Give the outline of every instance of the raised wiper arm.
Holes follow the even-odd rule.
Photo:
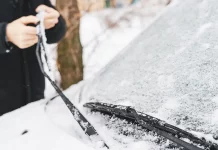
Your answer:
[[[110,115],[114,115],[120,118],[125,119],[131,122],[136,123],[144,128],[157,133],[157,134],[166,138],[187,150],[201,150],[205,149],[210,150],[218,150],[218,145],[210,143],[205,140],[201,139],[186,131],[174,126],[167,123],[159,119],[143,113],[139,112],[138,112],[133,108],[126,106],[108,104],[104,103],[100,103],[96,102],[97,103],[87,103],[83,106],[89,108],[93,111],[95,111]],[[194,145],[183,140],[180,138],[185,138],[196,144]],[[196,145],[199,145],[204,148],[201,148],[197,146]]]

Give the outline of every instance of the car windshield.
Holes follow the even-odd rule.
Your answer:
[[[182,1],[176,1],[148,28],[136,39],[120,54],[99,73],[96,78],[86,85],[83,92],[84,97],[83,100],[87,102],[102,102],[114,104],[132,106],[137,110],[159,118],[184,129],[197,133],[201,133],[213,135],[218,133],[218,98],[218,0],[184,0]]]

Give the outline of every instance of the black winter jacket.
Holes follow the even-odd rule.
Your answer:
[[[5,37],[5,31],[7,24],[23,16],[36,15],[35,9],[41,4],[44,4],[48,6],[53,7],[49,0],[1,0],[0,3],[0,116],[3,114],[21,107],[31,102],[44,98],[45,80],[39,66],[35,53],[36,45],[26,49],[22,50],[15,46],[11,46],[7,44]],[[59,41],[64,35],[66,30],[64,18],[60,17],[59,22],[55,27],[46,31],[46,35],[49,43],[55,43]]]

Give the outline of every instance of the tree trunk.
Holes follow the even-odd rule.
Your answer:
[[[77,83],[83,79],[83,68],[82,51],[82,47],[80,41],[79,31],[80,21],[80,12],[78,8],[77,0],[57,0],[56,4],[58,9],[65,19],[67,26],[67,31],[66,35],[63,40],[59,43],[58,48],[58,58],[57,63],[61,76],[61,81],[62,79],[61,86],[64,90],[65,89],[72,85]]]
[[[111,7],[116,8],[116,6],[117,0],[113,0],[109,1],[111,2]]]

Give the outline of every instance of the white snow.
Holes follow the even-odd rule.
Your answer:
[[[217,124],[218,120],[218,109],[215,111],[214,112],[212,115],[212,123]]]
[[[60,84],[61,80],[61,77],[57,67],[56,61],[57,59],[57,53],[56,48],[57,50],[57,44],[51,44],[47,46],[49,47],[48,50],[48,60],[50,63],[52,70],[52,72],[50,72],[55,79],[57,84]],[[51,86],[50,82],[46,79],[46,89],[44,93],[46,98],[48,98],[54,96],[56,93],[55,89]]]
[[[135,149],[136,150],[151,150],[152,148],[152,144],[150,143],[145,142],[141,141],[142,142],[137,142],[132,144],[128,146],[129,148],[127,149],[131,150]]]
[[[214,101],[217,105],[218,103],[218,95],[212,98],[213,103]]]
[[[199,36],[205,32],[208,28],[212,27],[213,24],[211,23],[207,23],[205,24],[200,27],[198,33],[197,31],[197,36]]]
[[[166,5],[167,0],[151,0],[143,1],[142,2],[130,7],[117,9],[109,9],[84,15],[81,20],[81,31],[80,29],[81,37],[81,42],[83,46],[83,52],[84,64],[85,68],[84,69],[85,79],[92,77],[100,70],[124,48],[144,30],[149,26],[151,22],[153,22],[156,17],[163,11]]]
[[[87,150],[98,149],[103,150],[100,143],[93,144],[83,132],[65,105],[60,98],[56,98],[55,100],[48,103],[48,100],[42,100],[31,104],[0,117],[0,149],[3,150],[55,150],[78,150]],[[128,8],[116,9],[110,9],[88,14],[82,17],[81,24],[81,39],[84,49],[85,79],[92,77],[101,69],[129,43],[133,39],[142,32],[163,9],[166,4],[158,2],[161,0],[147,1],[144,5],[136,5]],[[126,150],[141,149],[145,150],[151,148],[155,149],[156,144],[152,142],[143,142],[134,138],[136,137],[127,137],[116,132],[116,129],[110,128],[105,125],[108,122],[113,121],[103,117],[99,114],[93,115],[90,114],[90,119],[92,122],[96,122],[95,127],[103,138],[111,148],[113,150]],[[79,108],[83,107],[78,103],[79,91],[85,81],[84,81],[64,91]],[[53,69],[56,69],[53,73],[59,84],[60,81],[60,77],[56,67],[56,63],[57,53],[55,52],[56,44],[50,46],[48,59]],[[54,95],[55,91],[46,79],[46,90],[45,94],[48,98]],[[109,21],[118,23],[115,27],[108,29],[108,25]],[[131,126],[126,126],[126,130],[133,130]],[[148,135],[147,139],[154,139],[153,135]],[[29,131],[25,134],[21,135],[24,131]],[[122,140],[126,144],[122,145]],[[125,105],[129,105],[127,101]],[[85,109],[83,113],[87,113]],[[127,83],[123,83],[124,86]]]
[[[45,110],[45,101],[46,100],[30,104],[27,106],[8,114],[7,114],[0,118],[0,149],[5,150],[44,150],[52,149],[53,150],[63,150],[61,149],[68,150],[76,149],[85,150],[90,150],[93,148],[88,147],[81,141],[76,138],[76,134],[70,134],[62,130],[52,122]],[[21,135],[27,129],[28,133]],[[69,121],[74,119],[67,118]]]
[[[218,68],[217,37],[218,25],[217,16],[218,12],[216,0],[203,1],[193,0],[179,1],[169,9],[154,23],[129,46],[97,75],[94,80],[87,85],[87,89],[83,93],[84,96],[83,101],[103,102],[108,103],[119,104],[126,102],[138,110],[158,117],[170,123],[178,126],[184,129],[203,133],[206,134],[216,135],[218,127],[217,114],[218,105],[215,97],[218,93]],[[208,17],[202,17],[202,12],[207,12]],[[208,3],[202,8],[202,3]]]
[[[101,136],[113,150],[153,150],[162,149],[167,150],[166,145],[169,141],[156,145],[157,137],[151,133],[147,133],[138,126],[128,124],[125,120],[121,120],[115,117],[102,116],[98,113],[91,113],[82,107],[82,104],[90,100],[102,101],[136,107],[139,110],[155,116],[174,124],[178,121],[178,126],[184,129],[191,128],[193,133],[200,137],[204,136],[213,141],[212,136],[217,128],[218,109],[217,86],[217,75],[215,71],[217,66],[217,55],[214,51],[217,43],[216,38],[217,34],[213,35],[217,28],[217,21],[212,18],[205,21],[204,14],[211,16],[215,14],[217,4],[216,0],[210,0],[211,4],[206,1],[199,2],[198,0],[188,1],[190,0],[177,1],[171,5],[171,9],[159,20],[141,35],[140,39],[136,39],[133,44],[126,46],[149,25],[156,16],[157,11],[163,10],[164,4],[159,5],[155,4],[158,0],[152,0],[142,7],[138,5],[132,7],[115,10],[109,9],[104,11],[87,14],[82,18],[81,31],[81,39],[84,50],[85,79],[98,76],[92,80],[85,80],[69,88],[65,93],[70,99],[86,116],[98,131]],[[54,100],[49,102],[45,99],[28,105],[24,107],[0,117],[0,149],[7,150],[69,150],[104,150],[99,143],[93,144],[80,128],[67,108],[59,97]],[[109,65],[106,64],[117,55],[125,47],[126,50]],[[108,22],[112,22],[120,20],[114,28],[108,29]],[[49,96],[55,92],[48,90],[47,95]],[[56,55],[52,55],[51,59],[55,60]],[[184,12],[190,12],[187,18]],[[28,133],[21,135],[26,129]],[[202,130],[207,132],[208,134],[201,133]],[[196,21],[193,20],[200,14]],[[96,73],[103,68],[104,68],[100,73]],[[127,132],[130,136],[124,136]],[[211,63],[206,61],[211,59]],[[79,93],[82,88],[82,94]]]

